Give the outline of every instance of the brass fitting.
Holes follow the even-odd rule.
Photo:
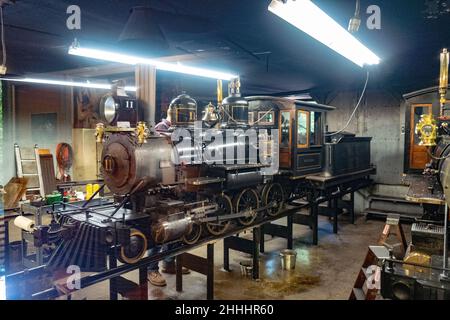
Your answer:
[[[102,143],[103,141],[104,136],[105,132],[105,127],[103,123],[98,123],[96,126],[96,132],[95,134],[96,138],[96,142],[98,143]]]
[[[441,118],[444,114],[445,105],[447,100],[446,99],[447,92],[448,88],[449,78],[449,53],[447,49],[443,49],[441,54],[440,57],[440,83],[439,87],[440,101],[441,110],[440,111]]]
[[[415,130],[415,134],[420,138],[420,143],[419,145],[428,147],[432,147],[436,146],[437,134],[437,129],[438,129],[436,121],[432,115],[427,114],[422,116],[420,122],[416,126]]]
[[[149,130],[146,125],[145,122],[138,122],[136,129],[136,135],[138,139],[138,143],[141,144],[147,143],[146,142],[147,137],[148,139],[149,134]]]
[[[222,104],[223,98],[223,87],[222,80],[217,80],[217,104],[220,105]]]

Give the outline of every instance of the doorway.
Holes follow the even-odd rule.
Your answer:
[[[432,104],[416,104],[412,105],[410,119],[410,157],[410,161],[409,165],[410,169],[419,170],[425,169],[426,164],[430,161],[430,157],[427,151],[427,147],[419,145],[420,141],[418,137],[415,133],[416,124],[417,125],[421,119],[422,115],[432,114]]]

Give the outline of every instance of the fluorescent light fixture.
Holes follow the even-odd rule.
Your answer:
[[[269,11],[275,14],[340,54],[361,67],[365,65],[375,65],[380,63],[380,58],[371,51],[345,29],[312,2],[309,0],[272,0],[268,8]]]
[[[113,87],[109,84],[105,84],[86,82],[63,81],[57,80],[46,79],[30,78],[0,78],[0,80],[16,82],[32,83],[39,84],[44,84],[62,86],[80,87],[100,89],[110,90]],[[125,89],[127,91],[136,91],[136,87],[130,86],[126,86]]]
[[[158,70],[168,71],[196,76],[228,81],[239,76],[236,75],[201,68],[186,66],[179,63],[172,63],[164,62],[159,60],[144,58],[101,50],[88,48],[82,48],[77,45],[72,45],[69,49],[68,54],[91,58],[124,64],[135,65],[141,64],[154,66]]]

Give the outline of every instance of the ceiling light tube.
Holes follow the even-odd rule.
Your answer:
[[[318,7],[311,0],[272,0],[268,8],[268,10],[291,24],[332,49],[361,67],[365,65],[375,65],[380,63],[380,58],[371,51],[345,29]]]
[[[77,45],[72,45],[69,49],[68,53],[73,55],[119,63],[133,65],[141,64],[154,66],[158,70],[168,71],[196,76],[228,81],[239,76],[236,75],[201,68],[186,66],[179,63],[170,63],[157,60],[116,53],[108,51],[89,48],[82,48]]]
[[[19,82],[39,84],[44,84],[61,86],[80,87],[99,89],[110,90],[113,88],[110,84],[105,84],[86,82],[63,81],[57,80],[46,79],[30,78],[0,78],[0,80],[15,82]],[[136,87],[130,86],[126,86],[124,90],[132,92],[136,91]]]

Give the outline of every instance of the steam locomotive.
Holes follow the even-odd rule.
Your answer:
[[[445,48],[441,54],[441,68],[439,92],[440,100],[437,99],[436,88],[425,89],[406,95],[408,105],[413,111],[420,101],[427,101],[430,110],[421,115],[420,120],[416,125],[414,133],[419,140],[419,144],[428,154],[429,161],[422,175],[411,181],[410,189],[407,196],[408,200],[421,203],[424,209],[424,216],[413,224],[411,232],[411,244],[404,258],[400,261],[392,257],[383,263],[381,277],[381,293],[384,298],[403,300],[450,300],[450,273],[448,261],[448,206],[450,199],[450,116],[447,104],[449,53]]]
[[[449,190],[450,166],[450,135],[446,128],[449,123],[449,117],[440,117],[437,122],[428,115],[422,118],[417,128],[417,132],[421,140],[421,144],[429,148],[428,152],[431,159],[420,179],[422,183],[417,180],[412,181],[409,194],[413,195],[412,200],[423,203],[424,213],[422,218],[416,220],[411,229],[411,244],[408,251],[402,260],[396,259],[393,255],[383,263],[381,277],[381,293],[384,298],[399,300],[450,300],[450,287],[447,250],[448,246],[448,208],[445,204],[450,198]]]
[[[74,264],[87,271],[99,271],[105,268],[109,248],[119,248],[118,259],[124,263],[133,264],[140,260],[149,248],[157,244],[179,243],[193,244],[206,235],[219,236],[233,230],[236,225],[249,226],[258,220],[279,215],[283,212],[285,205],[305,196],[308,189],[304,176],[323,171],[325,155],[324,114],[335,109],[326,105],[273,97],[241,97],[239,89],[240,85],[237,79],[230,84],[230,95],[222,101],[219,96],[219,106],[207,105],[200,122],[196,100],[184,94],[173,100],[168,110],[171,126],[166,132],[151,132],[144,123],[137,121],[136,99],[111,95],[102,100],[106,124],[99,124],[97,128],[97,141],[103,144],[101,163],[105,185],[115,196],[114,204],[107,206],[85,205],[76,207],[66,204],[54,212],[54,219],[49,226],[38,226],[35,235],[39,245],[51,245],[55,248],[47,265],[56,268]]]

